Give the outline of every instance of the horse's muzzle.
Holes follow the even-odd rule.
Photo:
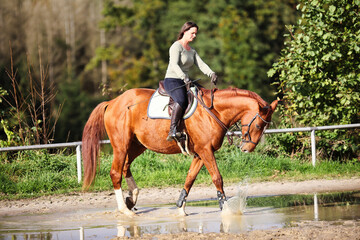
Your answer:
[[[252,151],[248,149],[246,149],[245,145],[246,147],[246,142],[242,142],[240,146],[239,145],[240,150],[244,153],[248,153]]]
[[[249,153],[249,151],[244,149],[242,149],[240,150],[244,153]]]

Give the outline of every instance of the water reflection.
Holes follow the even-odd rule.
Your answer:
[[[318,200],[316,192],[314,195],[314,220],[317,221],[319,220],[318,209]]]
[[[221,216],[221,212],[212,208],[189,207],[187,211],[191,212],[193,211],[198,213],[185,217],[168,217],[169,215],[164,216],[160,219],[154,219],[150,222],[140,216],[137,220],[130,223],[123,219],[117,221],[117,237],[140,237],[146,234],[158,234],[171,233],[192,232],[205,233],[212,232],[237,233],[257,229],[266,229],[274,227],[282,227],[284,224],[285,215],[282,213],[276,213],[273,208],[254,208],[249,210],[243,215],[231,215]],[[167,212],[169,209],[159,209],[159,211]],[[175,208],[173,212],[177,212]]]
[[[117,226],[117,237],[125,237],[127,232],[129,232],[129,235],[132,237],[141,237],[141,234],[140,227],[135,225],[132,225],[127,228],[125,227],[120,223],[118,223]]]
[[[341,193],[333,195],[325,194],[299,195],[248,198],[247,207],[243,215],[234,215],[222,216],[216,200],[214,207],[206,201],[206,207],[201,206],[200,202],[187,207],[188,217],[177,217],[177,208],[160,206],[152,207],[140,207],[138,211],[138,217],[128,218],[111,210],[83,211],[61,215],[55,214],[9,217],[0,220],[0,239],[100,239],[118,237],[141,237],[145,234],[159,234],[189,232],[207,233],[212,232],[235,233],[260,229],[280,228],[298,221],[311,220],[321,221],[360,220],[360,192],[345,194]]]
[[[84,236],[84,228],[82,227],[80,227],[80,240],[84,240],[85,239]]]
[[[208,201],[203,205],[207,206],[205,211],[200,211],[202,203],[197,202],[192,204],[193,206],[187,208],[190,214],[188,217],[166,219],[168,218],[164,217],[162,222],[154,223],[159,228],[155,228],[150,226],[144,227],[141,222],[137,229],[141,236],[145,234],[179,233],[180,232],[197,232],[201,233],[212,232],[237,233],[259,229],[279,228],[290,225],[294,222],[299,221],[310,220],[333,221],[341,219],[360,219],[360,214],[359,195],[357,192],[349,194],[318,194],[282,196],[258,198],[252,202],[243,215],[222,216],[215,206],[214,209]],[[123,232],[121,236],[134,236],[128,228],[127,235]],[[257,202],[261,207],[254,207],[254,202]],[[279,205],[288,207],[282,208],[278,208]],[[214,202],[216,207],[218,202]]]

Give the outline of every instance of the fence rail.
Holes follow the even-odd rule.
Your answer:
[[[316,162],[316,146],[315,131],[326,130],[342,129],[355,128],[360,128],[360,123],[356,123],[358,124],[336,125],[329,126],[309,127],[298,128],[276,129],[269,129],[265,130],[265,134],[283,133],[292,132],[311,132],[311,141],[312,163],[315,168]],[[13,151],[33,150],[42,149],[60,148],[69,147],[76,147],[77,162],[77,166],[78,182],[82,181],[81,180],[81,172],[82,174],[81,165],[81,149],[82,141],[77,142],[48,144],[34,145],[26,146],[8,147],[0,148],[0,152]],[[104,144],[109,144],[111,140],[104,140],[99,143]],[[237,135],[241,135],[241,131],[235,131],[234,134]]]
[[[312,165],[315,166],[316,164],[316,146],[315,131],[322,130],[346,129],[351,128],[360,128],[360,123],[356,123],[358,124],[337,125],[328,126],[310,127],[297,128],[277,129],[268,129],[263,133],[268,134],[278,133],[297,132],[311,132],[311,143],[312,161]],[[238,134],[241,135],[241,132],[234,132],[234,134]]]

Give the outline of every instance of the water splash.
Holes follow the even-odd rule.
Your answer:
[[[247,196],[248,184],[246,180],[243,180],[245,181],[239,183],[237,187],[237,194],[226,201],[223,206],[222,215],[242,215],[244,212],[246,208],[247,203],[246,200]]]

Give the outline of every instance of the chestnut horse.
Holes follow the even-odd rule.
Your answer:
[[[112,180],[119,211],[130,216],[135,214],[131,209],[135,206],[139,192],[138,188],[131,173],[130,166],[134,159],[148,149],[159,153],[168,154],[181,153],[180,148],[175,141],[170,142],[166,140],[170,125],[170,120],[162,119],[150,119],[147,115],[147,108],[150,99],[155,90],[151,89],[131,89],[111,101],[100,103],[92,112],[85,126],[82,141],[82,147],[84,171],[83,187],[87,189],[93,182],[99,162],[98,157],[100,149],[99,142],[107,132],[113,149],[113,159],[110,174]],[[188,135],[189,143],[188,148],[194,155],[190,168],[187,175],[184,187],[177,202],[180,214],[185,215],[185,205],[186,199],[200,169],[205,165],[217,190],[220,208],[221,209],[226,199],[223,187],[223,181],[218,168],[214,154],[221,146],[228,128],[240,120],[242,125],[242,138],[241,151],[250,152],[254,150],[271,118],[271,117],[279,101],[274,101],[270,105],[254,92],[232,88],[221,90],[216,90],[213,95],[213,107],[211,111],[221,122],[216,121],[202,106],[198,106],[194,114],[183,122],[184,129]],[[199,94],[203,95],[204,102],[207,106],[211,105],[211,97],[210,90],[201,88]],[[129,197],[124,201],[121,185],[122,181],[122,176],[124,176],[129,189]]]

